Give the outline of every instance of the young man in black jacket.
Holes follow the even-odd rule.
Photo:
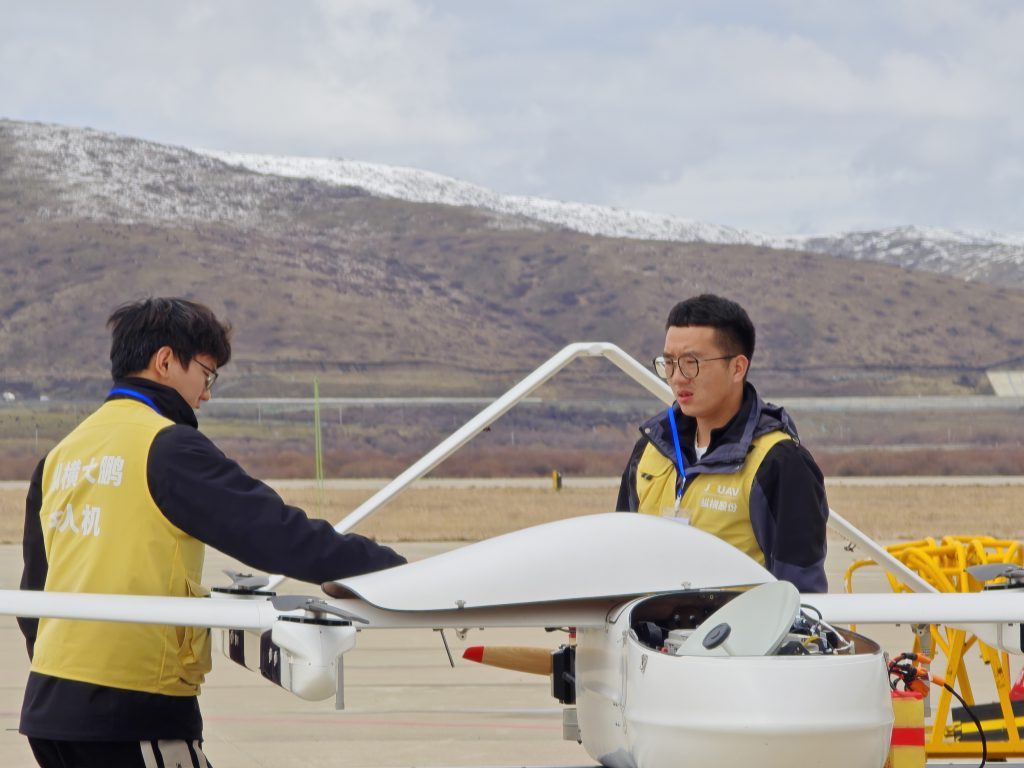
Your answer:
[[[765,403],[746,379],[754,350],[755,328],[740,304],[708,293],[677,304],[668,315],[664,353],[653,360],[656,372],[669,383],[677,400],[671,408],[640,426],[641,433],[623,475],[617,505],[618,510],[687,518],[691,525],[721,537],[761,563],[779,579],[788,580],[803,592],[827,592],[824,568],[828,508],[822,473],[800,441],[792,420],[782,408]]]
[[[230,331],[207,307],[182,299],[153,298],[120,307],[110,318],[113,386],[104,404],[49,452],[35,470],[27,496],[22,590],[186,596],[205,595],[201,582],[205,545],[210,545],[256,569],[318,583],[403,564],[404,557],[359,535],[338,535],[327,521],[309,519],[302,510],[286,505],[272,489],[247,473],[198,431],[195,410],[209,398],[219,370],[231,358]],[[198,704],[199,687],[211,665],[208,629],[79,621],[19,619],[32,661],[20,723],[40,766],[207,766],[202,750],[202,720]]]

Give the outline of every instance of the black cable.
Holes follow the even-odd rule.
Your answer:
[[[903,681],[905,690],[911,690],[911,685],[919,680],[928,680],[927,674],[911,665],[918,660],[919,655],[914,653],[904,653],[888,663],[889,680],[891,689],[895,691],[899,682]],[[987,741],[982,725],[973,711],[963,698],[946,682],[942,680],[941,685],[957,699],[975,724],[978,732],[982,748],[982,757],[978,768],[983,768],[987,763]],[[931,679],[931,684],[939,684],[939,680]]]
[[[801,608],[805,608],[813,611],[817,614],[819,623],[823,618],[821,611],[812,605],[800,603],[799,606]]]
[[[980,722],[972,710],[965,701],[949,684],[944,682],[942,685],[947,690],[959,701],[976,726],[979,734],[982,748],[982,758],[978,768],[984,768],[987,762],[987,743],[984,731]]]

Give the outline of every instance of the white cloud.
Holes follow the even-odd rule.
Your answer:
[[[784,158],[768,172],[754,168],[740,156],[731,164],[715,164],[688,169],[677,179],[632,187],[615,204],[621,207],[636,207],[646,210],[683,213],[697,219],[719,224],[744,221],[750,229],[768,234],[813,233],[859,228],[872,222],[890,224],[895,222],[881,222],[875,213],[864,210],[860,198],[870,190],[870,181],[847,173],[833,161],[823,157],[817,163],[790,155],[791,164]],[[724,221],[721,217],[723,210],[730,214]]]
[[[0,2],[0,107],[8,117],[89,125],[162,141],[234,150],[345,157],[419,167],[464,178],[506,192],[636,207],[773,232],[903,223],[1019,230],[1024,188],[1018,156],[1024,132],[1024,5],[1006,0],[869,0],[841,5],[790,0],[601,2],[369,0],[127,2]]]
[[[18,30],[35,29],[40,33],[19,41],[6,58],[20,60],[19,71],[35,73],[31,79],[15,76],[9,67],[0,79],[0,91],[12,116],[52,118],[61,109],[98,127],[121,130],[143,127],[149,137],[171,140],[182,133],[191,139],[223,137],[237,147],[287,151],[297,143],[318,151],[340,151],[346,146],[465,142],[474,133],[473,120],[460,114],[451,96],[449,66],[450,33],[415,4],[406,0],[296,4],[257,2],[222,2],[215,4],[194,1],[163,4],[102,3],[99,14],[92,5],[71,6],[61,14],[30,10],[20,14]],[[66,28],[73,18],[79,32],[42,33],[58,14]],[[39,89],[40,84],[59,84],[64,94]]]
[[[943,6],[927,33],[934,38],[929,48],[912,26],[928,9],[920,3],[905,5],[900,19],[879,18],[866,26],[875,35],[863,53],[849,42],[836,42],[845,19],[835,20],[830,35],[713,23],[667,25],[631,58],[602,68],[581,87],[548,82],[547,89],[569,93],[570,107],[537,142],[545,162],[570,168],[584,199],[683,215],[772,232],[885,225],[913,222],[942,226],[984,226],[1020,229],[1021,180],[1013,170],[1021,135],[1011,127],[1021,122],[1024,108],[1018,96],[1024,64],[1020,46],[1005,47],[1006,29],[1019,29],[1024,13],[1002,13],[966,3]],[[617,119],[604,119],[618,107]],[[989,67],[993,54],[1001,64]]]

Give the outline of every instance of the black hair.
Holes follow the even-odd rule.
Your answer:
[[[217,368],[225,365],[231,358],[230,324],[220,322],[209,308],[204,305],[181,298],[149,298],[119,306],[108,318],[107,327],[113,332],[110,355],[112,377],[117,379],[140,372],[147,368],[153,355],[162,347],[169,346],[182,366],[187,366],[196,355],[205,354],[215,359]]]
[[[742,354],[751,360],[753,356],[755,345],[755,331],[754,326],[747,313],[738,303],[713,294],[703,294],[676,304],[669,313],[666,323],[666,332],[670,327],[704,326],[714,328],[719,345],[727,354]]]

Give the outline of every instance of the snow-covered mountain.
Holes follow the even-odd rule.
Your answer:
[[[771,245],[771,238],[730,227],[648,212],[625,210],[604,206],[521,196],[503,195],[465,181],[422,170],[347,160],[247,154],[198,149],[197,153],[262,174],[285,177],[311,179],[335,185],[357,187],[377,196],[392,197],[408,201],[479,208],[593,235],[632,239]]]
[[[779,237],[663,214],[521,196],[503,195],[464,181],[421,170],[340,159],[309,158],[235,153],[198,149],[197,153],[259,173],[284,177],[314,179],[326,183],[360,188],[371,194],[417,202],[476,207],[594,235],[631,239],[740,244],[811,251],[840,257],[881,262],[912,269],[936,272],[971,280],[1024,286],[1024,234],[971,233],[911,226],[881,230],[822,235]]]
[[[834,235],[780,238],[775,242],[778,246],[810,251],[859,260],[868,260],[896,265],[906,268],[935,272],[965,279],[999,284],[1024,285],[1024,235],[1007,235],[992,233],[972,233],[914,226],[906,226],[874,231],[850,232]]]
[[[796,394],[957,394],[987,391],[986,370],[1013,362],[1024,347],[1024,282],[1009,241],[1004,261],[989,241],[916,230],[864,235],[852,254],[875,259],[892,254],[920,267],[930,248],[963,248],[977,265],[1014,272],[994,285],[796,250],[836,247],[829,238],[780,242],[759,235],[662,216],[501,195],[434,174],[346,161],[242,157],[166,146],[83,129],[0,120],[0,271],[9,290],[0,292],[0,360],[11,391],[72,393],[105,386],[103,337],[81,329],[102,328],[109,309],[131,297],[173,292],[202,298],[245,327],[239,335],[237,393],[289,394],[301,376],[323,376],[335,392],[351,394],[479,393],[519,379],[542,358],[580,337],[609,340],[641,359],[662,343],[657,315],[684,295],[707,292],[739,296],[759,323],[758,382],[768,391]],[[587,374],[584,391],[578,378],[552,384],[563,392],[606,391]]]
[[[882,230],[823,235],[778,237],[680,217],[594,205],[501,194],[464,181],[425,171],[349,160],[245,154],[162,145],[91,130],[40,124],[0,121],[0,125],[19,147],[10,173],[18,173],[18,163],[31,165],[34,173],[43,168],[64,191],[63,199],[54,203],[50,215],[60,215],[62,210],[81,216],[151,222],[193,220],[257,221],[263,216],[260,191],[241,187],[236,180],[218,177],[214,170],[228,166],[261,174],[265,189],[274,186],[274,179],[305,179],[332,186],[362,189],[366,194],[409,201],[478,208],[494,212],[497,227],[559,227],[593,235],[630,239],[739,244],[810,251],[847,258],[874,261],[1002,285],[1024,286],[1024,236],[960,232],[911,226]],[[186,194],[177,195],[166,183],[169,177]]]

